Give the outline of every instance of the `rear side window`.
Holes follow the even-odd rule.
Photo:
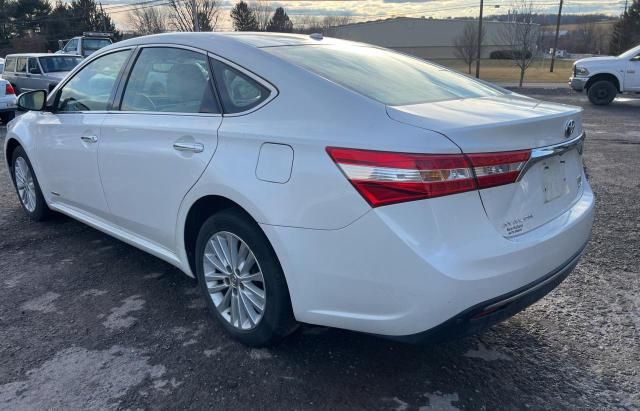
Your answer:
[[[20,57],[22,58],[18,58],[17,61],[16,72],[24,72],[26,71],[27,59],[26,57]]]
[[[32,74],[38,74],[41,72],[37,61],[37,58],[29,58],[28,63],[28,72]]]
[[[166,112],[189,113],[221,113],[213,92],[207,57],[200,53],[183,49],[159,47],[150,47],[142,50],[135,63],[126,86],[120,110],[127,111]]]
[[[216,60],[211,59],[212,64],[217,87],[219,91],[225,113],[238,113],[247,111],[257,106],[267,99],[270,94],[270,90],[259,83],[255,80],[236,69]]]
[[[130,53],[130,50],[124,50],[102,56],[94,60],[85,66],[69,81],[62,88],[58,98],[57,111],[62,112],[93,111],[99,111],[106,110],[117,78]]]
[[[11,58],[7,58],[5,62],[5,67],[4,71],[7,72],[14,72],[16,67],[16,58],[14,57],[9,57]]]

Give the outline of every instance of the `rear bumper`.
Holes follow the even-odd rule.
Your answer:
[[[582,250],[561,266],[547,275],[525,286],[511,292],[475,305],[441,324],[433,328],[423,332],[411,335],[398,337],[389,337],[395,340],[410,343],[433,343],[480,333],[492,326],[509,318],[538,301],[558,286],[572,272],[586,248],[586,243]]]
[[[588,80],[588,78],[572,77],[571,76],[569,83],[570,87],[574,90],[579,92],[583,91]]]
[[[563,214],[540,227],[516,237],[505,238],[488,219],[478,193],[472,192],[420,201],[411,202],[373,209],[352,224],[339,230],[318,230],[266,225],[260,225],[276,251],[287,280],[294,313],[298,321],[386,336],[422,340],[439,333],[450,334],[474,332],[514,314],[543,296],[559,283],[573,267],[590,236],[594,212],[594,197],[586,180],[583,193],[573,206]],[[483,321],[469,321],[481,308],[517,296]],[[554,274],[563,270],[562,274],[547,282]]]

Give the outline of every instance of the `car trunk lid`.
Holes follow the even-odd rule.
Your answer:
[[[487,215],[502,236],[512,237],[532,230],[559,216],[569,209],[581,195],[583,182],[581,108],[544,102],[514,94],[508,94],[503,96],[463,99],[387,108],[388,115],[396,121],[439,132],[447,137],[472,159],[471,154],[531,150],[531,159],[525,163],[517,181],[512,183],[478,190]],[[484,170],[476,168],[476,174]]]

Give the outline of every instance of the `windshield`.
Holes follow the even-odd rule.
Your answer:
[[[361,94],[388,105],[394,106],[416,104],[463,98],[482,97],[505,94],[498,89],[447,69],[416,58],[381,48],[349,45],[319,45],[317,46],[289,46],[266,48],[264,50]]]
[[[635,57],[639,52],[640,54],[640,45],[626,51],[618,56],[620,58],[630,58]]]
[[[44,72],[63,72],[70,71],[83,60],[81,57],[71,56],[61,56],[41,57],[39,59]]]
[[[107,46],[111,44],[111,41],[108,39],[85,38],[84,40],[83,38],[83,49],[86,50],[95,51],[99,49]]]

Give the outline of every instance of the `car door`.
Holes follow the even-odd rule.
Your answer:
[[[14,77],[14,84],[18,89],[15,93],[22,93],[25,86],[27,61],[27,57],[18,57],[15,70]]]
[[[102,184],[114,221],[121,227],[171,251],[175,248],[175,229],[178,212],[182,199],[201,175],[212,157],[217,145],[217,132],[222,119],[212,83],[206,53],[190,48],[148,46],[140,49],[126,81],[121,88],[119,111],[110,112],[102,126],[98,160]]]
[[[638,54],[628,62],[625,75],[625,90],[640,91],[640,54]]]
[[[21,91],[29,91],[39,89],[46,89],[46,87],[42,87],[42,71],[39,65],[37,57],[29,57],[27,64],[27,71],[25,77],[24,84],[25,84]]]
[[[92,60],[82,68],[60,88],[52,98],[52,112],[43,112],[37,122],[42,131],[38,143],[39,163],[43,164],[43,176],[46,180],[47,194],[53,204],[101,217],[108,216],[108,209],[99,178],[97,157],[100,140],[100,127],[111,104],[121,72],[131,54],[132,49],[116,50]]]

